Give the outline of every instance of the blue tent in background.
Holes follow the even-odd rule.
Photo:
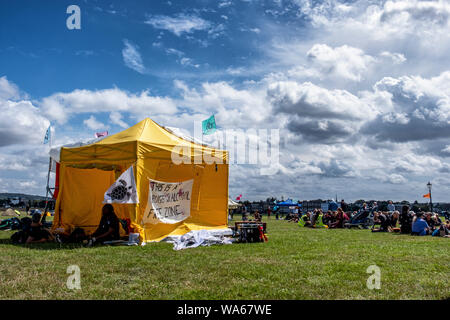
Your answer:
[[[296,206],[301,207],[302,205],[296,202],[295,202],[291,199],[287,199],[287,200],[280,202],[276,203],[277,206]]]
[[[328,204],[328,210],[335,211],[338,209],[339,205],[334,201],[330,201]]]

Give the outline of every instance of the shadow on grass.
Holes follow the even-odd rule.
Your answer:
[[[42,250],[59,250],[63,249],[65,250],[70,249],[68,250],[83,248],[85,247],[80,243],[65,243],[61,244],[54,242],[41,243],[25,244],[20,244],[14,243],[9,239],[0,239],[0,245],[9,245],[15,247],[20,247],[29,249]]]

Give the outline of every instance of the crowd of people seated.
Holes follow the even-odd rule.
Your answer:
[[[92,246],[96,244],[100,244],[109,241],[119,240],[120,236],[120,224],[121,222],[117,217],[111,204],[105,204],[102,209],[102,216],[98,227],[94,233],[90,235],[87,235],[82,228],[76,228],[70,232],[64,231],[52,230],[44,226],[41,220],[43,215],[34,212],[31,219],[25,217],[23,220],[30,219],[29,223],[23,223],[22,230],[19,231],[12,235],[11,239],[17,243],[27,243],[25,244],[50,242],[55,241],[61,243],[70,243],[83,242],[88,246]]]
[[[346,212],[340,207],[333,211],[329,210],[324,213],[320,208],[313,211],[309,211],[302,215],[290,214],[286,215],[286,220],[298,223],[302,226],[314,228],[316,227],[337,228],[343,228],[349,225],[353,218],[364,216],[362,213],[366,213],[366,217],[372,221],[370,223],[372,232],[397,232],[405,234],[418,235],[428,235],[446,237],[450,237],[450,221],[446,220],[442,221],[438,214],[429,212],[416,212],[409,210],[409,206],[403,206],[401,212],[395,210],[395,208],[390,201],[387,209],[390,211],[379,211],[376,201],[370,209],[365,202],[358,211]]]

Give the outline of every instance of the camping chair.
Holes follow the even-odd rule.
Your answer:
[[[344,223],[344,227],[349,228],[356,227],[360,228],[367,229],[371,226],[373,226],[373,218],[371,218],[371,211],[367,210],[363,210],[358,213],[346,223]]]

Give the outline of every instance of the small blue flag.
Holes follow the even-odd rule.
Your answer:
[[[49,142],[51,133],[51,126],[50,124],[47,130],[44,138],[44,142],[42,143],[47,144]]]
[[[216,131],[216,127],[215,118],[213,114],[211,117],[203,121],[202,122],[202,131],[204,135],[208,135],[213,133]]]

